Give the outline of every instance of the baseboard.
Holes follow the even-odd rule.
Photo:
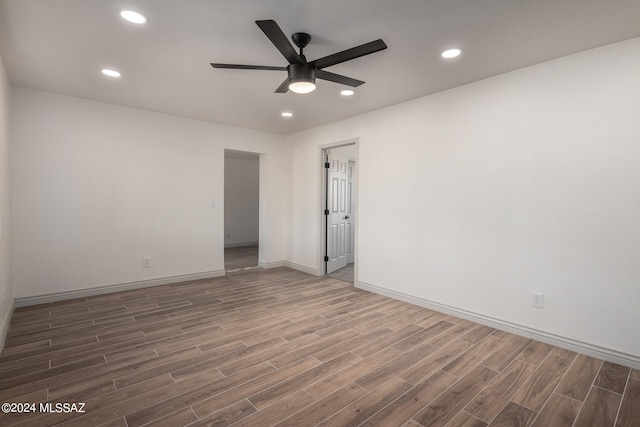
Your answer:
[[[286,262],[284,261],[268,262],[260,260],[259,261],[258,263],[260,268],[270,269],[273,268],[283,267],[287,266]]]
[[[295,263],[287,261],[285,266],[295,270],[303,272],[312,275],[317,276],[321,276],[325,275],[320,271],[316,269]]]
[[[2,352],[8,332],[15,306],[15,302],[12,302],[8,308],[9,308],[3,319],[0,320],[0,353]]]
[[[259,261],[259,266],[262,268],[270,269],[268,268],[287,267],[299,271],[312,275],[317,276],[322,276],[323,274],[316,269],[311,268],[306,266],[294,263],[289,261],[285,261],[269,262]]]
[[[15,307],[19,307],[35,305],[70,299],[81,298],[91,296],[149,287],[184,282],[211,278],[225,276],[225,269],[185,275],[167,277],[147,280],[127,283],[103,286],[85,289],[57,293],[30,297],[18,298],[15,301]]]
[[[465,310],[439,303],[363,282],[359,281],[354,285],[358,288],[440,312],[452,315],[501,330],[534,339],[552,345],[585,354],[594,357],[636,369],[640,369],[640,356],[629,354],[562,336],[499,319]]]
[[[255,246],[259,244],[258,240],[254,242],[234,243],[224,244],[224,248],[244,247],[245,246]]]

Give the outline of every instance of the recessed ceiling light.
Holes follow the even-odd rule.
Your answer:
[[[147,18],[141,14],[137,12],[129,10],[124,10],[120,12],[121,17],[126,20],[132,23],[139,24],[143,24],[147,22]]]
[[[293,113],[289,112],[282,112],[281,115],[283,117],[292,117],[293,115]]]
[[[355,92],[354,91],[349,89],[345,89],[340,92],[341,95],[346,96],[350,96],[354,95]]]
[[[111,69],[103,69],[101,70],[102,74],[103,74],[110,77],[120,77],[121,75],[121,73],[115,70]]]
[[[442,52],[441,55],[443,58],[448,59],[454,58],[460,55],[462,51],[460,50],[462,49],[455,48],[453,49],[449,49]]]

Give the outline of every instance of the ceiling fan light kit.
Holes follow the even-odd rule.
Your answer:
[[[287,67],[288,71],[288,89],[299,94],[305,94],[314,91],[316,87],[315,80],[316,76],[315,69],[307,64],[291,64]]]
[[[302,94],[310,93],[316,89],[315,79],[317,78],[353,87],[361,85],[364,81],[359,80],[333,73],[324,70],[324,68],[364,56],[387,48],[386,44],[380,39],[309,62],[303,53],[303,49],[307,46],[311,39],[310,34],[299,32],[292,35],[293,42],[300,49],[298,54],[276,22],[272,20],[260,20],[255,22],[289,63],[286,67],[211,63],[211,67],[218,68],[264,70],[287,71],[288,77],[274,92],[279,93],[285,93],[290,90],[295,93]]]

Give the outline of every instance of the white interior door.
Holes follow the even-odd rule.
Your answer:
[[[348,260],[348,249],[350,245],[350,238],[352,225],[350,212],[351,208],[348,173],[348,159],[344,156],[330,152],[328,156],[329,169],[328,171],[327,194],[327,208],[329,212],[327,220],[327,274],[347,266]]]

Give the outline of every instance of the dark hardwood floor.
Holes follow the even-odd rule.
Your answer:
[[[0,402],[31,403],[85,403],[84,413],[0,413],[0,425],[137,426],[227,425],[242,426],[513,426],[640,426],[640,371],[618,365],[354,288],[351,284],[328,277],[320,278],[284,268],[239,271],[220,278],[123,292],[16,309],[0,361]]]

